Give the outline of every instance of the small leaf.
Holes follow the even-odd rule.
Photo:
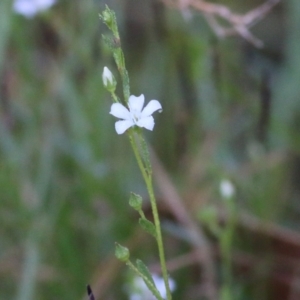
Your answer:
[[[113,51],[114,49],[114,47],[113,38],[105,36],[106,35],[102,35],[102,40],[103,38],[104,44],[110,49],[108,50]]]
[[[150,221],[144,218],[140,218],[139,221],[140,226],[148,233],[155,237],[156,239],[156,229],[154,224]]]
[[[137,268],[139,271],[144,277],[142,277],[149,290],[150,290],[157,299],[162,299],[162,298],[158,290],[157,289],[151,274],[149,270],[145,264],[140,260],[136,260],[136,264]]]
[[[136,261],[136,265],[139,271],[155,286],[155,284],[151,274],[148,268],[141,260],[137,259]]]

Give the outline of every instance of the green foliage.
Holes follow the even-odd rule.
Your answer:
[[[137,194],[133,193],[132,192],[129,200],[129,204],[131,207],[139,212],[140,212],[142,208],[142,204],[143,200],[141,196]]]
[[[150,272],[147,267],[141,260],[137,260],[136,262],[136,266],[138,270],[142,275],[142,277],[145,283],[151,292],[155,295],[156,299],[162,299],[161,295],[160,294],[155,285],[154,281]]]
[[[156,232],[154,224],[150,221],[144,218],[140,218],[139,221],[140,226],[147,232],[156,238]]]
[[[111,101],[101,81],[103,67],[113,65],[109,48],[114,49],[118,67],[123,71],[121,78],[126,89],[125,102],[129,94],[129,77],[124,68],[125,60],[120,51],[117,35],[103,42],[101,35],[108,30],[99,19],[99,14],[104,8],[99,1],[58,1],[51,9],[31,19],[17,15],[11,10],[12,1],[2,0],[0,4],[0,209],[0,298],[24,300],[45,299],[81,299],[85,294],[85,285],[100,277],[99,270],[112,278],[101,298],[124,299],[122,283],[118,285],[122,272],[111,267],[102,267],[112,256],[115,241],[135,241],[138,226],[136,217],[124,196],[133,189],[143,196],[146,192],[126,138],[115,136],[114,121],[108,113]],[[162,5],[152,6],[154,1],[138,1],[139,9],[134,10],[137,1],[107,1],[117,14],[127,67],[130,73],[131,93],[137,95],[144,93],[147,99],[159,99],[164,109],[153,133],[147,137],[166,168],[180,194],[187,195],[184,201],[191,214],[199,214],[202,198],[213,202],[216,197],[212,190],[224,173],[234,179],[238,188],[236,214],[245,211],[265,220],[299,229],[299,112],[299,0],[290,0],[285,2],[259,26],[254,28],[256,34],[266,42],[265,50],[257,50],[237,38],[217,40],[201,14],[192,11],[191,17]],[[252,278],[232,278],[234,288],[239,291],[240,299],[266,299],[270,291],[257,265]],[[177,295],[184,299],[201,299],[194,292],[198,282],[197,271],[184,268],[173,273],[180,279]],[[227,249],[238,248],[255,254],[255,244],[246,234],[238,238],[224,238]],[[168,240],[167,251],[179,256],[191,248],[185,242]],[[269,111],[262,108],[263,88],[268,88],[268,84],[262,82],[263,73],[268,75],[272,97]],[[208,221],[216,225],[216,213],[208,210],[202,210]],[[146,263],[153,261],[153,255],[145,249],[142,254]],[[230,1],[243,11],[245,4],[239,1]],[[258,138],[258,128],[266,132],[264,138]],[[149,153],[143,153],[144,162],[148,167]],[[137,246],[132,252],[143,251]],[[111,26],[110,17],[105,22]],[[286,50],[281,49],[284,41]]]
[[[115,255],[117,258],[118,259],[123,262],[127,262],[129,260],[130,254],[128,248],[125,247],[117,243],[116,242]]]

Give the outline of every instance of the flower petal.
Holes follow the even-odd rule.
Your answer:
[[[113,76],[110,70],[105,66],[102,74],[102,79],[105,86],[109,85],[108,84],[108,83],[112,84],[113,82]]]
[[[133,121],[129,120],[123,120],[121,121],[117,121],[115,124],[115,129],[117,133],[118,134],[122,134],[129,128],[134,125]]]
[[[130,96],[128,100],[128,104],[131,111],[136,111],[141,112],[144,104],[144,95],[142,94],[138,97],[137,97],[133,95]]]
[[[142,112],[141,117],[142,118],[143,118],[147,117],[151,115],[157,110],[163,109],[162,108],[162,107],[159,101],[155,100],[151,100],[145,107]]]
[[[119,103],[113,103],[111,107],[110,114],[111,114],[116,117],[122,119],[126,120],[130,120],[130,114],[127,108],[121,104]]]
[[[149,117],[142,118],[136,123],[139,127],[143,127],[147,129],[152,131],[154,127],[155,123],[154,122],[154,118],[151,116],[147,116]]]
[[[15,0],[14,3],[14,8],[15,12],[23,15],[28,18],[31,18],[39,12],[46,10],[56,2],[56,0],[31,1],[27,0]]]

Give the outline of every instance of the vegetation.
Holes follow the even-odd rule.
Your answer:
[[[116,13],[133,95],[144,94],[146,99],[158,99],[164,111],[156,116],[154,132],[144,132],[152,150],[154,183],[162,225],[168,269],[177,286],[172,299],[297,299],[299,292],[296,288],[300,242],[299,227],[299,171],[300,59],[299,24],[300,2],[296,0],[282,1],[251,29],[252,34],[264,42],[264,48],[258,48],[240,36],[218,38],[201,12],[194,9],[180,10],[170,6],[164,1],[149,0],[145,1],[119,0],[106,2]],[[114,128],[115,119],[109,114],[111,100],[102,83],[103,66],[108,66],[119,83],[118,73],[110,52],[100,36],[107,30],[98,16],[104,8],[104,1],[59,0],[51,8],[29,19],[13,12],[11,0],[1,0],[0,5],[0,189],[1,193],[0,212],[0,298],[21,300],[44,299],[87,299],[86,285],[90,284],[97,299],[129,299],[125,289],[131,275],[114,256],[114,245],[116,241],[130,249],[131,253],[146,262],[152,272],[159,272],[156,244],[137,226],[138,214],[127,204],[131,190],[142,195],[146,203],[144,209],[146,216],[151,218],[146,189],[125,135],[117,135]],[[245,4],[240,1],[215,1],[243,13],[264,2],[257,0]],[[219,187],[224,179],[232,183],[235,192],[228,199],[220,194]]]

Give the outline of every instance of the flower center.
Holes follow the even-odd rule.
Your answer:
[[[140,118],[141,113],[140,112],[136,110],[132,110],[131,113],[131,117],[134,123],[137,124],[137,123],[140,119]]]

